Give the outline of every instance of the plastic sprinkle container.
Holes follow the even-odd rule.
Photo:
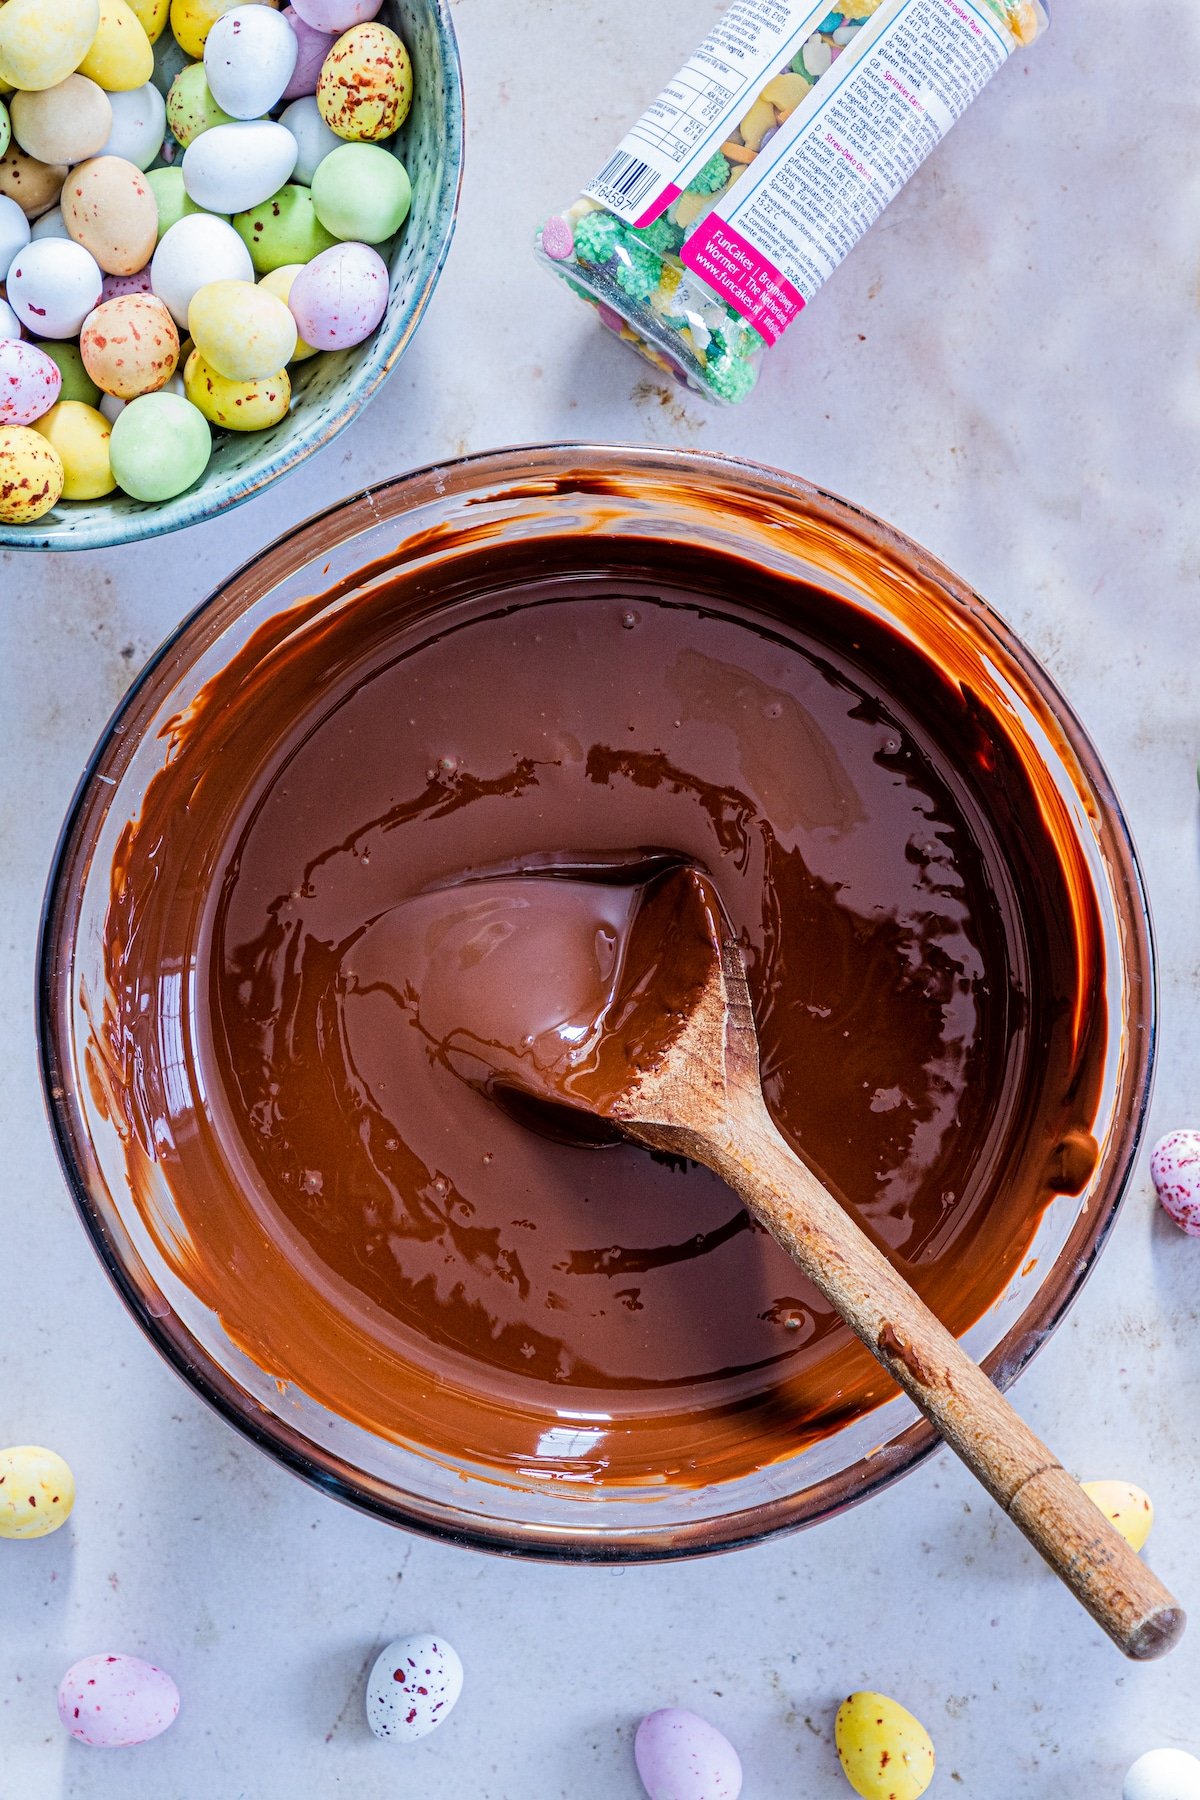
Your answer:
[[[1041,0],[852,0],[845,11],[795,0],[736,0],[683,69],[639,119],[580,198],[545,221],[536,239],[539,257],[599,312],[601,322],[660,368],[716,402],[744,400],[756,383],[762,351],[781,336],[941,138],[1014,51],[1035,41],[1049,21]]]

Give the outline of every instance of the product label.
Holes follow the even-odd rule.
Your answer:
[[[773,344],[1006,59],[1015,44],[988,6],[972,0],[885,0],[746,174],[726,191],[682,247],[681,260],[726,299]]]
[[[785,66],[830,11],[829,4],[800,4],[795,0],[736,0],[687,64],[630,131],[586,192],[627,223],[643,228],[657,218],[698,173],[749,108],[762,85],[775,70]]]

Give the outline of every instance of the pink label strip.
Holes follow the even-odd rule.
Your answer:
[[[802,295],[760,252],[723,219],[712,214],[681,247],[681,261],[731,302],[738,312],[755,326],[768,345],[773,345],[806,304]]]

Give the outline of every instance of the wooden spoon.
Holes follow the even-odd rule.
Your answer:
[[[703,1162],[727,1182],[904,1390],[1126,1656],[1143,1661],[1165,1654],[1178,1642],[1186,1622],[1183,1609],[832,1195],[784,1141],[769,1115],[762,1093],[757,1039],[744,965],[711,882],[697,869],[685,865],[660,878],[632,926],[622,985],[606,1012],[603,1038],[586,1071],[540,1072],[535,1080],[510,1063],[489,1086],[498,1099],[504,1086],[603,1119],[640,1144]]]

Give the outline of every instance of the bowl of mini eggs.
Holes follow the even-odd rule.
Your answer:
[[[0,8],[0,544],[29,548],[97,548],[153,536],[214,516],[256,493],[331,439],[373,395],[406,348],[442,269],[455,222],[462,156],[461,73],[447,0],[144,0],[6,0]]]

